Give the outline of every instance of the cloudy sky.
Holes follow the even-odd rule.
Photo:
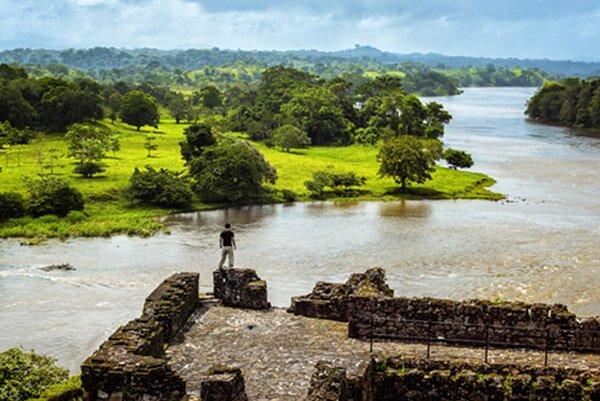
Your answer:
[[[7,49],[21,47],[61,49],[70,47],[83,48],[95,46],[177,48],[200,48],[215,47],[234,49],[301,49],[338,50],[352,47],[356,44],[369,45],[392,52],[434,52],[451,55],[468,55],[472,56],[600,60],[600,1],[596,0],[0,0],[0,48]]]

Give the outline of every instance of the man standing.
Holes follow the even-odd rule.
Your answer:
[[[234,251],[236,248],[235,240],[233,231],[231,230],[231,226],[228,222],[225,226],[225,230],[222,231],[220,235],[220,241],[221,257],[218,268],[222,269],[226,258],[228,258],[228,265],[230,269],[234,267]]]

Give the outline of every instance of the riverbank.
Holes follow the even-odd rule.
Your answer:
[[[147,129],[140,132],[126,125],[104,122],[110,128],[118,133],[122,149],[105,159],[106,171],[97,177],[86,179],[73,175],[72,170],[75,165],[73,160],[66,157],[67,147],[61,135],[50,135],[18,150],[2,151],[3,170],[0,174],[0,192],[14,191],[26,194],[24,178],[50,173],[65,179],[82,192],[86,200],[85,215],[63,218],[48,216],[37,218],[27,217],[0,223],[0,238],[19,237],[31,239],[35,241],[50,238],[85,237],[104,237],[121,234],[144,236],[149,236],[164,229],[164,225],[156,219],[180,211],[134,204],[126,197],[125,192],[134,168],[142,168],[147,165],[179,171],[186,170],[180,155],[179,142],[184,139],[183,130],[188,124],[177,124],[167,120],[156,129]],[[311,179],[313,171],[332,169],[337,172],[352,171],[368,180],[352,197],[338,198],[328,196],[328,200],[343,201],[417,199],[474,199],[499,200],[505,196],[488,190],[496,181],[483,174],[437,167],[432,179],[424,184],[414,184],[406,192],[400,192],[399,187],[392,179],[378,177],[377,172],[379,165],[375,159],[379,149],[373,146],[315,147],[287,152],[252,142],[276,169],[279,178],[276,184],[268,187],[270,191],[255,203],[261,204],[285,202],[282,190],[293,192],[297,201],[312,201],[304,185],[304,181]],[[158,148],[149,158],[144,143],[148,134],[155,136]],[[212,204],[197,202],[192,206],[194,211],[214,209],[236,205]]]

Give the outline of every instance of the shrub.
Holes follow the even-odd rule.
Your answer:
[[[67,221],[71,223],[77,223],[83,221],[88,217],[84,212],[75,210],[69,212],[66,217]]]
[[[280,191],[283,198],[286,202],[295,202],[297,198],[297,196],[295,192],[287,189],[284,189]]]
[[[317,171],[313,173],[313,179],[304,183],[307,189],[311,192],[313,196],[323,196],[326,187],[330,188],[336,195],[342,196],[346,194],[349,188],[363,185],[367,178],[358,176],[354,172],[340,173],[335,173],[328,171]]]
[[[460,168],[467,168],[471,167],[474,163],[470,154],[464,151],[448,148],[443,152],[443,157],[447,162],[451,168],[455,169]]]
[[[274,144],[281,147],[283,151],[289,152],[291,148],[301,148],[307,146],[311,144],[311,139],[305,132],[294,126],[289,124],[285,124],[274,131],[272,136],[272,140]]]
[[[39,397],[48,386],[62,382],[68,378],[68,371],[61,367],[55,365],[56,360],[50,357],[38,355],[33,352],[25,352],[19,348],[13,348],[0,353],[0,400],[13,401],[23,401],[35,397]]]
[[[72,187],[64,180],[56,177],[42,177],[41,179],[28,181],[27,185],[29,193],[29,198],[27,206],[28,213],[35,217],[44,215],[53,214],[62,217],[66,216],[71,210],[83,210],[84,206],[84,202],[82,194],[76,189]]]
[[[163,207],[170,207],[181,208],[189,206],[193,200],[193,194],[189,181],[181,176],[181,173],[172,172],[165,169],[156,170],[150,166],[146,166],[147,171],[143,172],[136,168],[130,179],[130,186],[128,190],[131,197],[135,200]]]
[[[49,386],[41,395],[39,398],[31,399],[27,401],[83,401],[85,397],[85,392],[83,388],[80,376],[74,376],[63,382]]]
[[[16,218],[24,216],[26,211],[24,199],[20,194],[12,192],[6,192],[4,193],[0,193],[0,221],[7,220],[11,218]]]
[[[73,170],[74,173],[82,175],[85,178],[90,178],[94,175],[106,171],[99,163],[87,161],[77,165]]]

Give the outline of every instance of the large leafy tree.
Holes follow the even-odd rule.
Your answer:
[[[416,137],[407,135],[393,138],[385,142],[381,148],[377,158],[380,163],[379,175],[392,177],[395,182],[401,184],[402,189],[405,189],[408,183],[412,182],[423,183],[427,180],[431,179],[431,174],[434,170],[435,158],[429,150],[426,142]]]
[[[277,128],[273,133],[272,139],[274,144],[278,146],[281,146],[282,150],[289,152],[291,148],[300,148],[305,146],[310,145],[311,141],[310,137],[305,132],[294,126],[289,124],[286,124],[282,126]]]
[[[180,141],[181,153],[183,158],[189,166],[193,160],[199,157],[202,153],[204,148],[215,144],[216,140],[212,132],[211,126],[204,124],[194,124],[184,128],[185,141]]]
[[[299,127],[307,133],[315,145],[322,145],[335,143],[340,144],[347,143],[350,138],[350,134],[354,127],[352,123],[344,117],[344,112],[335,94],[325,87],[308,87],[310,88],[296,90],[289,102],[281,106],[281,113],[298,122]]]
[[[255,199],[260,196],[263,183],[275,183],[277,178],[276,171],[264,158],[262,154],[248,143],[240,141],[222,143],[205,149],[200,156],[193,161],[195,166],[193,176],[196,181],[195,189],[203,197],[212,200],[222,200],[234,202],[243,202]]]
[[[131,91],[124,95],[120,103],[120,116],[123,122],[135,126],[138,131],[139,131],[141,127],[146,125],[155,126],[159,121],[159,117],[158,104],[155,98],[150,95],[140,91]]]

